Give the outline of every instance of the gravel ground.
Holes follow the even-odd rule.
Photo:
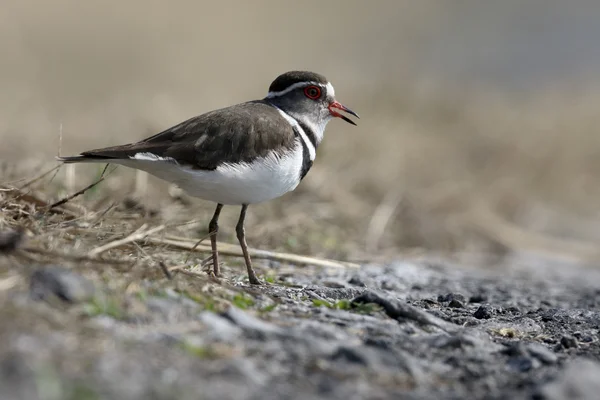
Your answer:
[[[442,262],[400,261],[384,265],[365,265],[361,269],[328,271],[306,268],[269,278],[269,284],[255,288],[229,279],[220,282],[177,274],[173,281],[158,277],[137,282],[121,293],[115,293],[109,282],[91,278],[81,269],[36,265],[0,282],[1,319],[0,338],[0,399],[15,399],[373,399],[402,398],[413,399],[594,399],[600,390],[600,271],[562,266],[500,268],[493,271],[462,268]],[[203,280],[201,290],[181,289],[180,281]]]

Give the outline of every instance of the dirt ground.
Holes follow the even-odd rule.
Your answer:
[[[600,315],[598,311],[600,271],[571,260],[514,254],[495,260],[493,269],[481,258],[471,256],[471,269],[464,257],[436,256],[431,252],[395,257],[395,261],[343,262],[313,257],[299,260],[289,251],[255,253],[255,266],[262,286],[249,285],[237,246],[221,242],[224,260],[222,277],[211,277],[204,262],[211,248],[204,243],[189,251],[206,232],[182,216],[180,222],[131,201],[113,203],[85,198],[85,194],[61,204],[45,200],[43,191],[31,189],[52,178],[52,169],[43,178],[2,190],[3,223],[12,227],[0,233],[0,319],[0,395],[2,399],[248,399],[269,398],[328,399],[441,398],[531,399],[594,398],[600,366]],[[193,205],[178,204],[180,214],[189,215]]]

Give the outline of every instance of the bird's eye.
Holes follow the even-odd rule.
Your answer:
[[[321,95],[321,89],[317,86],[311,85],[313,86],[307,86],[304,90],[305,95],[309,98],[314,100],[318,99]]]

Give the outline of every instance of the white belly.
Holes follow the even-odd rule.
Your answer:
[[[282,156],[278,156],[272,151],[268,156],[251,163],[222,165],[213,171],[194,170],[171,162],[160,160],[142,159],[120,160],[119,164],[145,171],[162,179],[176,184],[192,196],[227,205],[236,205],[257,203],[278,197],[296,188],[299,182],[303,158],[301,141],[297,140],[293,149]]]

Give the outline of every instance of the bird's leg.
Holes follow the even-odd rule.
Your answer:
[[[218,203],[213,216],[209,224],[209,231],[211,243],[212,255],[213,267],[213,271],[215,276],[219,276],[219,264],[217,248],[218,220],[223,204]]]
[[[244,222],[248,205],[242,205],[242,207],[239,219],[236,228],[237,237],[243,253],[247,269],[250,284],[260,285],[261,283],[258,279],[253,269],[251,264],[251,260],[248,251],[245,236]]]

